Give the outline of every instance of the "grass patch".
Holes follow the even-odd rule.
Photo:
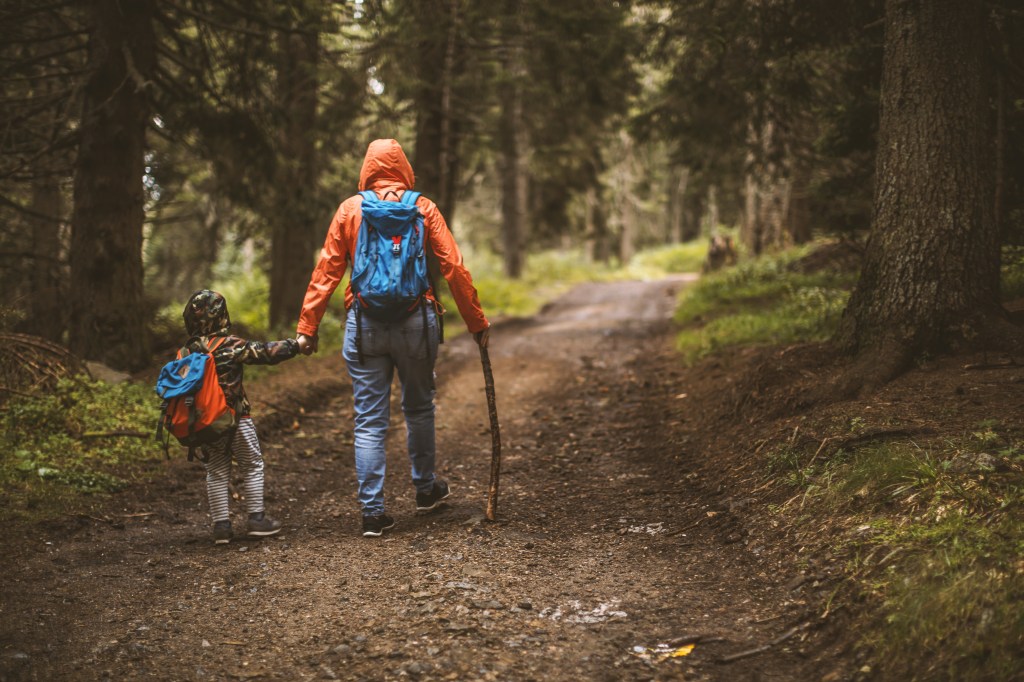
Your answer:
[[[91,495],[114,492],[123,488],[138,474],[140,463],[164,457],[162,451],[153,438],[97,436],[118,430],[148,433],[154,430],[158,414],[158,402],[151,387],[130,383],[112,385],[76,378],[62,380],[54,393],[32,397],[16,396],[6,403],[0,417],[0,486],[3,492],[1,519],[46,517],[64,511],[84,494]]]
[[[812,247],[805,247],[768,257],[763,257],[705,277],[685,291],[675,315],[676,321],[685,327],[677,337],[677,346],[689,363],[726,348],[764,344],[781,344],[828,339],[833,334],[855,279],[853,274],[824,271],[809,273],[794,272],[788,267],[791,262],[807,254]]]
[[[625,269],[625,273],[632,278],[641,279],[651,279],[670,274],[700,272],[708,250],[708,241],[704,239],[699,239],[687,243],[667,246],[646,250],[637,255]]]
[[[1009,301],[1024,298],[1024,247],[1014,246],[1004,246],[1002,250],[1001,267],[1001,293],[1003,301]]]
[[[1018,655],[1024,636],[1024,615],[1018,607],[1024,598],[1024,460],[1021,448],[998,434],[991,424],[980,424],[975,432],[922,447],[910,441],[840,450],[824,460],[783,448],[770,458],[772,469],[804,493],[802,502],[808,514],[841,518],[849,529],[840,543],[850,555],[848,570],[863,591],[879,605],[879,623],[864,634],[864,642],[874,654],[876,668],[892,679],[946,679],[969,680],[1020,679],[1024,672],[1024,660]]]

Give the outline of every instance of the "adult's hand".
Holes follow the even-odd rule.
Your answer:
[[[300,333],[297,337],[300,353],[307,356],[317,352],[318,350],[318,336],[308,336]]]
[[[487,348],[489,339],[489,327],[479,332],[474,333],[474,338],[478,345],[482,348]]]

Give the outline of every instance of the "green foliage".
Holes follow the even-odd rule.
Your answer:
[[[811,246],[773,256],[765,257],[707,276],[685,291],[675,316],[676,321],[686,327],[677,338],[677,345],[689,363],[720,350],[741,345],[776,344],[825,340],[834,332],[854,281],[854,275],[830,272],[800,273],[788,267],[796,258],[807,253]]]
[[[627,273],[638,278],[658,277],[667,274],[672,274],[700,272],[708,249],[708,242],[704,239],[699,239],[683,244],[671,245],[649,249],[637,255],[626,268]]]
[[[15,397],[6,404],[0,418],[0,473],[5,501],[0,516],[6,518],[23,514],[46,514],[60,508],[78,493],[105,493],[123,489],[138,463],[164,456],[153,438],[103,435],[119,430],[149,434],[154,429],[158,415],[158,402],[150,387],[132,383],[113,385],[77,378],[62,380],[53,394],[33,397]]]
[[[851,554],[849,570],[881,607],[880,626],[865,633],[865,641],[885,670],[898,679],[906,673],[901,667],[905,661],[927,662],[928,668],[913,671],[919,678],[971,680],[1014,679],[1024,673],[1024,664],[1017,655],[1024,628],[1018,605],[1024,597],[1024,576],[1019,559],[1024,551],[1023,493],[1020,446],[1000,434],[995,423],[982,423],[973,432],[926,447],[908,441],[864,446],[816,458],[788,447],[771,456],[772,469],[805,493],[800,505],[810,514],[844,518],[852,530],[842,542]],[[983,457],[996,449],[998,457]]]
[[[1024,297],[1024,247],[1004,247],[1002,251],[1001,272],[1001,293],[1003,301],[1010,301]]]

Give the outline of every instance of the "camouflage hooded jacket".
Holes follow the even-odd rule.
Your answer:
[[[202,289],[191,296],[183,313],[186,329],[190,336],[182,350],[183,354],[190,352],[202,352],[204,338],[208,345],[218,345],[213,353],[219,382],[227,401],[236,411],[238,417],[249,416],[251,407],[245,393],[243,382],[244,364],[273,365],[296,356],[299,349],[295,339],[268,342],[250,341],[228,333],[230,322],[225,299],[219,293]]]

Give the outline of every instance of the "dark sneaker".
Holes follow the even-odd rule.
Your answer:
[[[213,538],[215,544],[228,544],[231,540],[233,536],[232,526],[230,520],[226,520],[224,521],[219,521],[214,523],[213,530]]]
[[[365,537],[378,537],[382,535],[383,531],[394,527],[395,523],[394,519],[385,514],[370,516],[364,516],[362,523],[362,535]]]
[[[451,494],[448,484],[442,480],[435,480],[432,490],[428,493],[417,493],[416,498],[416,507],[418,512],[427,512],[432,511],[439,507]]]
[[[281,523],[273,518],[266,516],[264,512],[260,512],[255,514],[250,514],[247,521],[247,535],[251,537],[261,537],[274,535],[281,530]]]

